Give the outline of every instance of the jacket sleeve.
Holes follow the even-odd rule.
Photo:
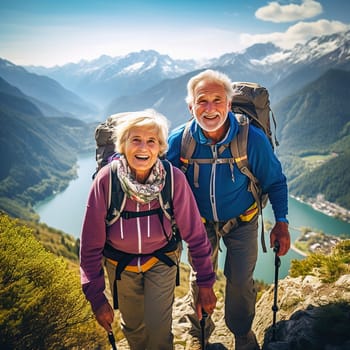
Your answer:
[[[80,270],[82,289],[87,299],[91,304],[93,311],[95,311],[102,305],[108,301],[104,294],[105,286],[104,274],[102,262],[102,254],[106,238],[106,232],[105,219],[107,207],[107,195],[109,187],[109,168],[107,165],[98,173],[93,183],[89,194],[82,227],[80,247]]]
[[[197,273],[197,285],[201,287],[212,287],[215,281],[215,275],[211,260],[211,246],[194,197],[189,185],[184,174],[178,169],[174,167],[174,195],[173,202],[175,219],[181,235],[182,239],[187,243],[189,251],[191,255],[193,266]]]
[[[275,219],[286,218],[288,211],[288,193],[287,180],[282,170],[281,164],[269,142],[265,134],[261,130],[251,126],[249,131],[248,142],[248,157],[252,170],[252,171],[259,181],[262,188],[263,193],[267,193],[274,213]]]

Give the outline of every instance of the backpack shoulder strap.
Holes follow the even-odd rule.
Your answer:
[[[126,196],[122,188],[119,180],[116,174],[116,166],[117,162],[113,160],[110,164],[110,182],[107,207],[108,208],[106,218],[106,222],[107,226],[109,226],[116,222],[120,218],[121,212],[122,212],[126,202]]]
[[[245,115],[241,114],[242,115],[236,114],[237,119],[239,122],[239,131],[236,137],[230,142],[231,153],[234,159],[236,164],[240,171],[245,168],[249,169],[249,165],[247,151],[248,132],[249,128],[249,119]]]
[[[249,187],[249,191],[251,191],[253,196],[257,203],[260,213],[261,211],[261,191],[258,180],[251,171],[248,158],[247,145],[248,139],[249,123],[249,119],[243,115],[239,117],[239,132],[236,137],[232,140],[230,144],[231,152],[237,166],[241,172],[249,178],[250,182]]]
[[[173,221],[173,197],[174,189],[173,168],[171,164],[168,160],[164,159],[163,158],[162,163],[166,172],[165,183],[163,188],[160,194],[159,199],[160,205],[166,217],[171,221]]]
[[[238,118],[240,127],[238,135],[232,140],[230,145],[231,149],[231,152],[240,171],[249,178],[249,185],[248,189],[252,194],[257,204],[258,211],[262,218],[261,237],[261,242],[264,253],[267,251],[264,236],[264,227],[262,210],[265,205],[267,201],[267,196],[262,194],[261,188],[258,179],[254,175],[250,169],[248,157],[247,146],[248,139],[249,121],[247,117],[243,115],[239,115]]]
[[[110,164],[110,188],[108,196],[108,201],[107,205],[108,209],[106,218],[106,222],[109,227],[111,225],[120,218],[122,212],[125,206],[126,199],[126,195],[122,189],[120,182],[116,174],[116,162],[112,161]],[[173,201],[172,203],[174,189],[173,172],[173,168],[169,161],[165,160],[161,160],[166,172],[165,184],[161,192],[159,197],[160,205],[166,217],[172,222],[174,221],[173,216]]]
[[[187,170],[189,165],[189,162],[194,152],[196,146],[196,142],[191,133],[190,130],[191,121],[188,121],[185,126],[182,136],[181,144],[180,159],[182,163],[181,169],[185,174]]]
[[[212,158],[204,159],[193,159],[192,156],[194,152],[196,145],[196,141],[192,135],[190,131],[191,120],[185,126],[182,136],[180,156],[180,160],[182,164],[180,169],[185,173],[186,173],[190,164],[193,164],[194,168],[194,185],[197,189],[199,186],[198,177],[199,179],[199,164],[209,163],[213,163],[216,161]]]
[[[177,243],[180,243],[182,240],[180,232],[177,226],[176,221],[174,216],[173,205],[174,183],[174,173],[172,164],[168,160],[164,159],[162,162],[167,174],[166,177],[164,186],[159,197],[160,205],[166,217],[170,220],[172,228],[173,235],[175,238]],[[179,283],[178,276],[180,275],[178,270],[177,281],[177,286]]]

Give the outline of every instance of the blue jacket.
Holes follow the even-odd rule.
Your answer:
[[[240,172],[235,165],[232,173],[228,164],[223,164],[200,164],[199,177],[199,188],[194,188],[193,173],[193,165],[189,166],[186,175],[196,199],[201,215],[208,220],[221,221],[226,221],[231,218],[237,217],[246,211],[254,202],[253,195],[247,189],[249,181],[247,177]],[[277,222],[285,219],[288,212],[288,192],[286,178],[282,171],[282,167],[273,150],[268,139],[263,131],[253,125],[249,125],[247,152],[251,171],[259,181],[262,188],[263,193],[267,193]],[[239,125],[234,115],[230,111],[228,116],[230,123],[230,128],[223,140],[214,145],[210,145],[210,140],[206,138],[194,119],[191,124],[190,130],[197,143],[194,153],[192,158],[211,158],[221,145],[229,143],[239,132]],[[169,147],[167,158],[174,166],[181,167],[180,155],[182,134],[185,125],[182,125],[172,131],[169,137]],[[226,148],[219,158],[231,158],[230,149]]]

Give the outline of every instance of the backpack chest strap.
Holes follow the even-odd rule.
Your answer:
[[[212,159],[214,158],[210,159],[191,159],[189,163],[194,165],[193,176],[194,186],[195,188],[199,188],[199,174],[200,164],[225,164],[229,164],[231,173],[233,177],[233,165],[235,161],[234,158],[218,158]]]

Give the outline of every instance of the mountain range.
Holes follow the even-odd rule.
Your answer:
[[[350,98],[350,31],[331,35],[313,38],[303,45],[298,45],[291,50],[283,50],[272,44],[258,44],[238,53],[229,53],[203,63],[193,60],[176,60],[152,50],[136,52],[120,57],[102,56],[98,59],[48,68],[31,66],[25,67],[17,66],[4,58],[0,60],[0,116],[1,120],[0,143],[1,148],[0,195],[0,208],[15,207],[11,213],[16,213],[16,199],[28,208],[44,196],[59,190],[57,179],[66,179],[73,176],[77,152],[94,148],[93,131],[97,124],[113,113],[153,108],[168,116],[173,128],[190,117],[185,101],[186,85],[189,78],[203,69],[212,68],[225,72],[233,81],[254,81],[269,88],[272,109],[277,120],[277,135],[281,145],[277,149],[288,178],[292,194],[312,197],[321,192],[330,200],[350,209],[350,178],[347,174],[346,166],[349,162],[349,146],[350,108],[347,102]],[[311,157],[316,157],[317,161],[310,164]]]
[[[2,78],[10,84],[20,89],[23,94],[27,95],[27,98],[33,102],[47,117],[56,116],[63,116],[78,117],[84,120],[88,120],[92,115],[96,115],[97,111],[96,107],[71,91],[64,88],[63,86],[53,79],[47,76],[35,74],[28,71],[23,67],[15,65],[7,60],[3,59],[0,59],[0,77]]]
[[[110,114],[122,111],[153,107],[166,115],[176,127],[176,120],[184,120],[188,116],[187,107],[184,102],[187,80],[199,70],[206,68],[216,68],[225,73],[234,81],[253,81],[265,86],[270,90],[270,95],[272,106],[313,80],[314,80],[331,68],[350,70],[350,31],[345,32],[311,39],[303,45],[298,45],[290,50],[284,50],[270,43],[253,45],[242,52],[235,53],[228,53],[217,58],[205,62],[192,60],[175,60],[166,55],[162,55],[152,50],[139,52],[120,57],[102,56],[95,60],[69,64],[50,68],[40,67],[26,67],[30,72],[47,76],[54,79],[66,88],[71,90],[76,94],[100,107],[103,120]],[[169,92],[166,97],[162,94]]]
[[[104,55],[95,60],[89,61],[83,60],[78,63],[72,63],[61,66],[57,66],[49,68],[41,67],[25,67],[31,72],[51,77],[70,90],[76,93],[86,99],[103,108],[113,99],[117,97],[138,93],[148,88],[165,79],[171,79],[186,73],[195,69],[196,62],[188,60],[173,60],[169,56],[160,54],[154,50],[142,51],[138,52],[134,52],[124,56],[116,57],[112,57]]]

